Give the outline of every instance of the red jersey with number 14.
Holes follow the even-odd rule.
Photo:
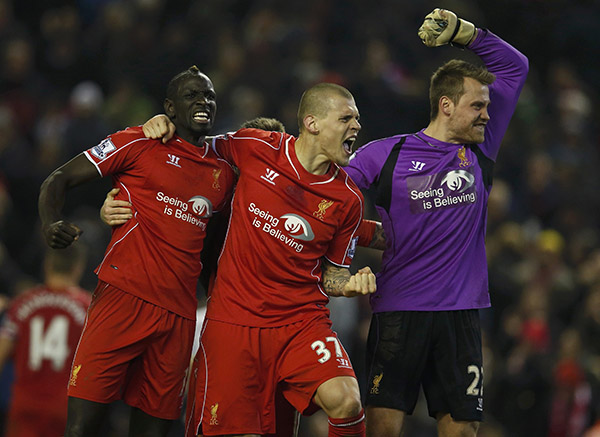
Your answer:
[[[121,189],[116,199],[127,200],[132,204],[133,218],[123,225],[113,228],[112,238],[103,260],[96,270],[100,279],[126,292],[184,317],[194,320],[197,305],[196,296],[197,280],[202,268],[200,257],[207,223],[211,216],[230,201],[235,175],[230,165],[216,154],[208,144],[197,147],[176,136],[166,144],[145,137],[140,126],[115,133],[84,153],[103,176],[112,175],[114,186]]]
[[[242,129],[235,133],[216,137],[213,143],[217,152],[239,168],[239,177],[232,205],[230,224],[219,263],[217,279],[207,307],[207,318],[241,325],[269,327],[290,324],[310,317],[317,313],[328,313],[327,304],[329,299],[321,286],[321,266],[323,256],[337,266],[349,267],[358,237],[357,230],[363,214],[363,197],[357,187],[339,166],[332,163],[326,175],[315,175],[306,171],[295,155],[295,138],[289,134],[251,129]]]
[[[66,424],[67,386],[73,357],[84,325],[88,306],[91,300],[91,293],[77,287],[57,290],[39,286],[22,293],[11,302],[0,329],[0,336],[7,337],[13,340],[15,345],[13,355],[15,371],[15,379],[12,391],[11,406],[11,413],[16,415],[19,410],[38,410],[40,414],[58,417],[64,416]]]

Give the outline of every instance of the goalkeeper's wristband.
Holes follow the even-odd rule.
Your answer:
[[[474,38],[476,34],[476,29],[473,23],[470,22],[463,19],[458,18],[457,21],[456,26],[450,40],[451,43],[460,45],[467,46],[471,43]]]

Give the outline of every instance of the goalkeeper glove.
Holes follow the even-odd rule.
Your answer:
[[[418,31],[418,35],[426,46],[433,47],[444,45],[449,43],[453,43],[466,46],[471,42],[476,34],[476,29],[473,23],[459,18],[452,12],[448,10],[436,8],[426,16],[423,23]]]

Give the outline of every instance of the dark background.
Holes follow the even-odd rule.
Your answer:
[[[486,418],[480,436],[580,436],[599,419],[600,340],[599,149],[597,98],[600,79],[599,1],[468,1],[330,0],[282,1],[215,0],[201,1],[132,0],[28,1],[0,0],[0,293],[3,303],[40,279],[40,261],[44,250],[36,208],[39,185],[52,170],[114,131],[142,123],[152,115],[161,111],[166,85],[172,76],[194,64],[212,78],[218,95],[218,114],[214,133],[234,130],[244,121],[259,115],[280,118],[291,133],[297,133],[295,110],[302,91],[318,81],[342,83],[354,93],[363,125],[357,146],[384,136],[420,130],[428,121],[428,79],[437,66],[454,56],[477,62],[470,52],[450,47],[427,49],[415,34],[425,15],[435,7],[444,7],[504,38],[530,58],[530,73],[497,161],[488,222],[488,252],[493,309],[482,311],[485,349]],[[91,290],[96,286],[92,271],[102,257],[111,232],[99,222],[98,211],[110,184],[105,180],[70,191],[65,211],[84,231],[82,239],[90,249],[89,269],[82,285]],[[333,322],[352,357],[362,384],[364,338],[370,313],[366,299],[331,300]],[[407,435],[435,436],[435,427],[420,405],[408,424]],[[302,422],[303,436],[322,435],[323,419],[319,416]],[[118,405],[108,427],[114,435],[122,435],[126,421]],[[355,264],[379,266],[379,254],[361,249]],[[9,382],[2,383],[6,401]]]

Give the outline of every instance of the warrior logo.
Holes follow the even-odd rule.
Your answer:
[[[313,213],[313,217],[314,216],[320,220],[323,220],[327,209],[331,206],[334,202],[330,200],[322,199],[318,206],[318,210],[314,212]]]
[[[262,175],[261,178],[262,179],[273,185],[275,185],[275,180],[279,175],[279,173],[275,172],[275,171],[268,168],[266,168],[266,172],[265,175]]]
[[[192,209],[195,214],[202,218],[208,218],[212,216],[212,203],[206,198],[202,196],[194,196],[187,201],[192,203]]]
[[[289,235],[299,240],[310,241],[314,239],[314,234],[310,225],[305,219],[293,213],[285,214],[280,219],[285,219],[284,226],[285,230],[289,233]]]
[[[446,174],[446,175],[441,182],[442,185],[446,184],[449,189],[453,191],[463,192],[472,186],[475,181],[474,176],[470,173],[466,171],[462,170],[455,170]]]
[[[178,167],[179,168],[181,168],[181,166],[179,163],[180,157],[177,156],[172,154],[168,154],[168,156],[169,160],[165,163]]]

